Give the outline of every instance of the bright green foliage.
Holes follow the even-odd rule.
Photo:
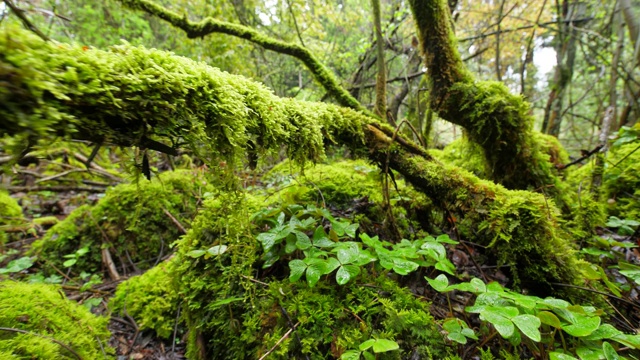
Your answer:
[[[442,150],[430,150],[430,154],[447,164],[460,167],[468,171],[481,178],[486,179],[486,163],[482,148],[477,143],[471,142],[465,137],[460,137],[449,144]]]
[[[102,259],[101,250],[103,246],[108,247],[118,268],[125,266],[131,271],[130,260],[140,269],[149,269],[163,256],[170,252],[170,246],[182,233],[177,224],[172,220],[171,215],[187,228],[196,213],[199,200],[209,188],[206,177],[198,171],[176,171],[164,173],[151,181],[144,179],[132,184],[122,184],[108,190],[104,198],[93,206],[85,205],[73,211],[67,218],[50,229],[43,238],[33,244],[33,252],[45,261],[45,269],[49,263],[61,268],[65,255],[74,254],[81,248],[88,247],[90,253],[78,257],[71,270],[77,273],[84,271],[93,273],[101,269]]]
[[[177,307],[180,301],[171,278],[171,273],[174,267],[174,262],[170,260],[157,265],[142,275],[130,278],[119,285],[115,294],[108,305],[112,313],[123,314],[125,310],[127,314],[134,318],[141,330],[148,329],[154,330],[158,336],[167,339],[171,338],[174,332]]]
[[[339,357],[344,352],[373,337],[402,340],[401,351],[390,357],[405,356],[416,348],[422,353],[443,354],[442,339],[437,332],[428,309],[428,305],[383,276],[377,278],[369,272],[358,274],[359,281],[348,281],[342,286],[334,286],[328,281],[318,281],[313,289],[304,282],[290,283],[288,262],[264,256],[263,244],[279,247],[288,241],[277,243],[280,230],[271,232],[272,236],[256,236],[259,232],[250,215],[265,205],[264,199],[246,195],[219,194],[205,202],[205,207],[195,221],[189,234],[178,242],[179,249],[175,279],[185,303],[182,308],[190,331],[188,357],[196,359],[256,358],[270,349],[293,325],[300,321],[295,333],[284,340],[270,356],[276,359],[307,355],[311,358],[324,358]],[[353,234],[357,228],[343,221],[336,220],[336,234]],[[226,250],[206,258],[193,251],[225,245]],[[273,228],[292,222],[291,217],[279,219],[278,211],[272,216]],[[256,277],[268,287],[250,280]],[[270,266],[264,270],[265,261],[269,261]],[[299,216],[298,221],[305,222],[304,216]],[[331,241],[325,233],[324,242]],[[375,285],[370,287],[361,283]]]
[[[107,328],[108,318],[94,316],[86,308],[66,299],[61,291],[55,286],[40,284],[28,284],[11,281],[5,281],[0,284],[0,327],[25,331],[29,333],[12,332],[4,329],[0,329],[0,355],[11,354],[3,359],[77,359],[77,357],[52,339],[67,346],[84,359],[113,359],[113,350],[108,346],[109,334]]]
[[[640,150],[638,150],[640,143],[636,142],[629,142],[613,148],[609,151],[605,165],[602,186],[600,190],[603,195],[608,201],[606,212],[609,215],[615,216],[621,219],[640,219],[640,204],[637,200],[640,196]],[[570,175],[567,180],[574,192],[580,191],[582,196],[590,190],[593,167],[593,162],[589,163],[574,171]]]
[[[378,202],[382,201],[381,191],[382,187],[382,177],[378,168],[363,160],[347,160],[324,164],[307,165],[302,169],[289,161],[285,161],[277,165],[264,176],[263,180],[272,185],[284,186],[288,185],[296,187],[295,191],[288,190],[276,193],[284,202],[293,204],[309,202],[323,203],[334,206],[348,206],[352,200],[366,197],[372,201]],[[397,196],[406,196],[408,191],[402,180],[397,183],[402,192]],[[391,189],[395,196],[395,187]]]
[[[8,240],[8,235],[2,230],[3,226],[18,224],[24,222],[24,217],[22,211],[22,209],[19,205],[16,200],[12,198],[9,194],[1,190],[0,191],[0,245],[4,244],[4,242]]]
[[[308,165],[302,169],[288,160],[277,165],[264,176],[270,198],[290,205],[295,204],[313,203],[321,207],[337,208],[342,210],[360,207],[355,216],[364,232],[371,233],[375,232],[386,238],[398,236],[388,229],[391,225],[387,214],[384,210],[383,191],[383,176],[377,168],[363,160],[344,160],[325,164]],[[427,197],[406,184],[399,176],[395,176],[396,182],[389,181],[389,196],[395,225],[403,237],[412,238],[417,235],[415,230],[428,223],[432,206]],[[379,224],[383,224],[383,230],[379,230]],[[283,190],[272,191],[272,187]]]
[[[441,275],[433,279],[425,278],[433,288],[440,292],[448,292],[455,290],[471,292],[477,295],[475,303],[465,308],[466,312],[478,314],[480,319],[491,324],[502,337],[509,340],[512,345],[517,346],[522,342],[524,336],[534,342],[544,342],[552,350],[556,345],[555,335],[558,330],[566,333],[571,341],[571,347],[582,358],[581,353],[591,353],[595,356],[605,356],[602,351],[616,351],[610,343],[616,343],[623,347],[640,350],[640,335],[625,334],[611,325],[602,323],[603,311],[590,306],[573,305],[564,300],[549,297],[544,299],[535,296],[525,295],[505,289],[496,282],[487,284],[476,278],[467,283],[449,285],[446,275]],[[452,340],[464,343],[461,339],[448,337]],[[563,340],[564,351],[568,351],[567,344]]]
[[[258,235],[256,239],[261,242],[263,249],[264,268],[268,268],[282,258],[294,258],[289,263],[290,274],[289,278],[291,282],[296,282],[304,275],[310,287],[314,287],[320,278],[325,275],[332,275],[334,271],[337,284],[343,285],[356,278],[368,264],[375,264],[374,271],[391,270],[400,275],[406,275],[421,267],[433,267],[453,275],[455,270],[454,265],[446,258],[446,249],[442,243],[457,244],[446,235],[441,235],[437,239],[429,236],[419,240],[411,241],[404,239],[396,244],[380,241],[377,236],[372,238],[364,233],[360,233],[360,242],[354,241],[359,225],[335,218],[325,209],[319,209],[312,205],[305,208],[299,205],[291,205],[282,210],[263,210],[251,217],[260,226],[269,226],[269,230]],[[330,221],[332,227],[327,234],[322,224],[322,220]],[[302,259],[297,258],[300,253],[304,255]]]

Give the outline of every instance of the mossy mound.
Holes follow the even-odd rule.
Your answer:
[[[0,245],[4,244],[9,238],[8,234],[2,230],[4,226],[19,224],[24,223],[24,217],[22,211],[22,209],[15,199],[13,198],[7,193],[1,190],[0,191]]]
[[[40,359],[44,360],[57,359],[114,359],[113,351],[108,345],[110,334],[107,328],[108,318],[94,316],[85,308],[65,298],[63,294],[56,286],[40,284],[28,284],[11,281],[0,282],[0,341],[0,355],[2,359]]]
[[[191,359],[257,358],[274,348],[269,358],[285,359],[304,356],[314,359],[339,358],[344,351],[357,348],[360,343],[373,337],[393,339],[400,343],[402,349],[387,358],[407,357],[411,354],[430,354],[435,358],[442,358],[445,343],[429,313],[429,304],[415,298],[411,293],[383,275],[364,274],[356,281],[341,287],[326,278],[313,289],[303,282],[289,283],[287,262],[282,260],[267,269],[262,269],[262,249],[255,236],[261,231],[250,220],[250,215],[266,205],[264,198],[248,195],[220,194],[217,198],[208,200],[189,233],[178,242],[177,265],[174,278],[184,301],[182,308],[189,329],[188,350],[187,356]],[[203,256],[195,258],[190,255],[193,250],[206,249],[218,245],[228,246],[225,253],[208,258]],[[295,325],[296,330],[276,346],[277,342]]]
[[[310,202],[323,203],[338,207],[348,206],[355,199],[366,197],[373,201],[382,201],[381,191],[382,187],[382,176],[378,168],[363,160],[347,160],[324,164],[309,164],[303,168],[287,160],[278,164],[263,177],[264,181],[271,185],[278,185],[282,186],[291,185],[296,187],[296,191],[289,191],[281,192],[280,197],[283,201],[293,203]]]
[[[606,213],[610,216],[616,216],[622,219],[640,219],[640,213],[640,173],[640,150],[638,150],[639,142],[634,142],[615,147],[609,151],[604,169],[602,186],[600,190],[603,197],[607,200]],[[567,178],[567,182],[574,193],[584,194],[590,192],[593,172],[593,160],[587,164],[573,171]]]
[[[118,269],[123,270],[125,274],[138,269],[148,269],[170,252],[170,246],[182,233],[179,223],[184,227],[188,227],[205,192],[210,188],[203,174],[198,171],[176,171],[164,173],[151,181],[143,179],[131,184],[122,184],[108,190],[105,196],[95,206],[83,206],[75,210],[63,221],[51,228],[44,237],[33,244],[32,252],[36,254],[48,265],[61,266],[65,259],[63,255],[74,254],[81,248],[88,247],[90,251],[85,255],[78,258],[72,269],[76,272],[84,271],[92,273],[101,270],[102,258],[101,248],[107,247]]]
[[[486,179],[486,162],[484,158],[483,150],[480,145],[474,142],[470,142],[466,137],[461,137],[448,144],[443,150],[435,150],[435,149],[428,151],[437,159],[447,163],[447,164],[460,167],[468,171],[481,178]]]
[[[269,198],[272,203],[293,204],[306,204],[313,203],[319,206],[331,208],[356,219],[367,233],[375,233],[385,238],[401,235],[405,237],[414,237],[421,227],[429,227],[432,207],[431,203],[425,195],[415,190],[397,175],[388,183],[389,197],[394,223],[389,223],[389,215],[383,197],[383,175],[379,168],[364,160],[343,160],[324,164],[307,165],[303,168],[289,161],[282,162],[269,171],[263,178],[271,194],[270,187],[282,188]]]
[[[179,302],[179,298],[172,281],[171,272],[175,266],[173,261],[169,260],[154,267],[142,275],[133,277],[119,285],[116,292],[109,304],[110,311],[119,314],[123,314],[125,309],[127,314],[134,318],[141,330],[151,329],[155,331],[158,336],[167,339],[171,337],[174,331],[176,314]]]

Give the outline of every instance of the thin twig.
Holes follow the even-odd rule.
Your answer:
[[[163,208],[162,209],[163,211],[171,220],[182,233],[186,235],[187,231],[185,228],[167,209]]]
[[[551,283],[551,285],[565,287],[573,288],[586,291],[595,293],[615,299],[637,308],[640,309],[640,305],[620,297],[604,292],[588,288],[570,284],[555,283]]]
[[[270,350],[261,357],[260,356],[259,360],[263,360],[264,359],[278,347],[282,341],[284,341],[295,329],[300,323],[298,322],[294,327],[289,329],[276,343]]]
[[[574,165],[588,158],[599,151],[604,147],[604,144],[602,144],[597,146],[597,147],[585,154],[581,157],[565,165],[562,164],[556,165],[557,170],[558,169],[565,169],[570,166]]]
[[[50,39],[34,25],[31,22],[24,13],[25,11],[19,8],[10,0],[3,0],[4,2],[11,10],[23,23],[26,27],[37,35],[45,41],[49,41]]]
[[[173,336],[171,351],[172,355],[175,355],[175,347],[177,334],[179,318],[180,317],[181,307],[181,302],[178,306],[175,322]]]

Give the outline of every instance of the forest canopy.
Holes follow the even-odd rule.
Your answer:
[[[0,309],[0,357],[23,359],[75,358],[196,359],[294,358],[319,359],[590,359],[639,358],[640,231],[639,14],[636,0],[596,1],[501,1],[389,0],[321,2],[313,0],[238,1],[128,0],[89,1],[3,0],[0,6]],[[78,320],[86,338],[69,325],[69,316]]]

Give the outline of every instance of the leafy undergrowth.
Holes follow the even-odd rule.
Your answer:
[[[637,302],[640,269],[632,241],[637,241],[637,221],[611,216],[599,235],[583,231],[582,254],[591,262],[582,270],[588,281],[574,303],[555,298],[536,297],[508,290],[510,270],[492,262],[487,250],[458,235],[449,214],[443,213],[398,178],[387,199],[381,195],[383,180],[378,170],[365,162],[341,162],[307,167],[303,172],[287,163],[275,168],[243,194],[218,190],[197,193],[205,202],[196,204],[198,216],[187,224],[193,228],[175,244],[176,256],[127,281],[106,282],[97,267],[79,269],[95,249],[87,243],[79,242],[74,247],[57,253],[61,273],[43,273],[37,257],[25,255],[9,242],[0,275],[35,282],[58,282],[70,297],[99,313],[111,312],[111,344],[116,354],[140,359],[182,358],[285,358],[395,359],[399,358],[470,359],[572,359],[637,358],[638,337],[632,335],[638,320]],[[131,191],[118,192],[116,206],[122,211],[139,196],[133,186]],[[103,237],[86,215],[72,216],[67,221],[95,230],[92,239]],[[105,223],[104,230],[117,231],[136,229],[113,221]],[[167,246],[180,238],[179,231],[166,240]],[[36,235],[47,230],[43,227],[29,234]],[[54,227],[46,237],[60,232]]]

